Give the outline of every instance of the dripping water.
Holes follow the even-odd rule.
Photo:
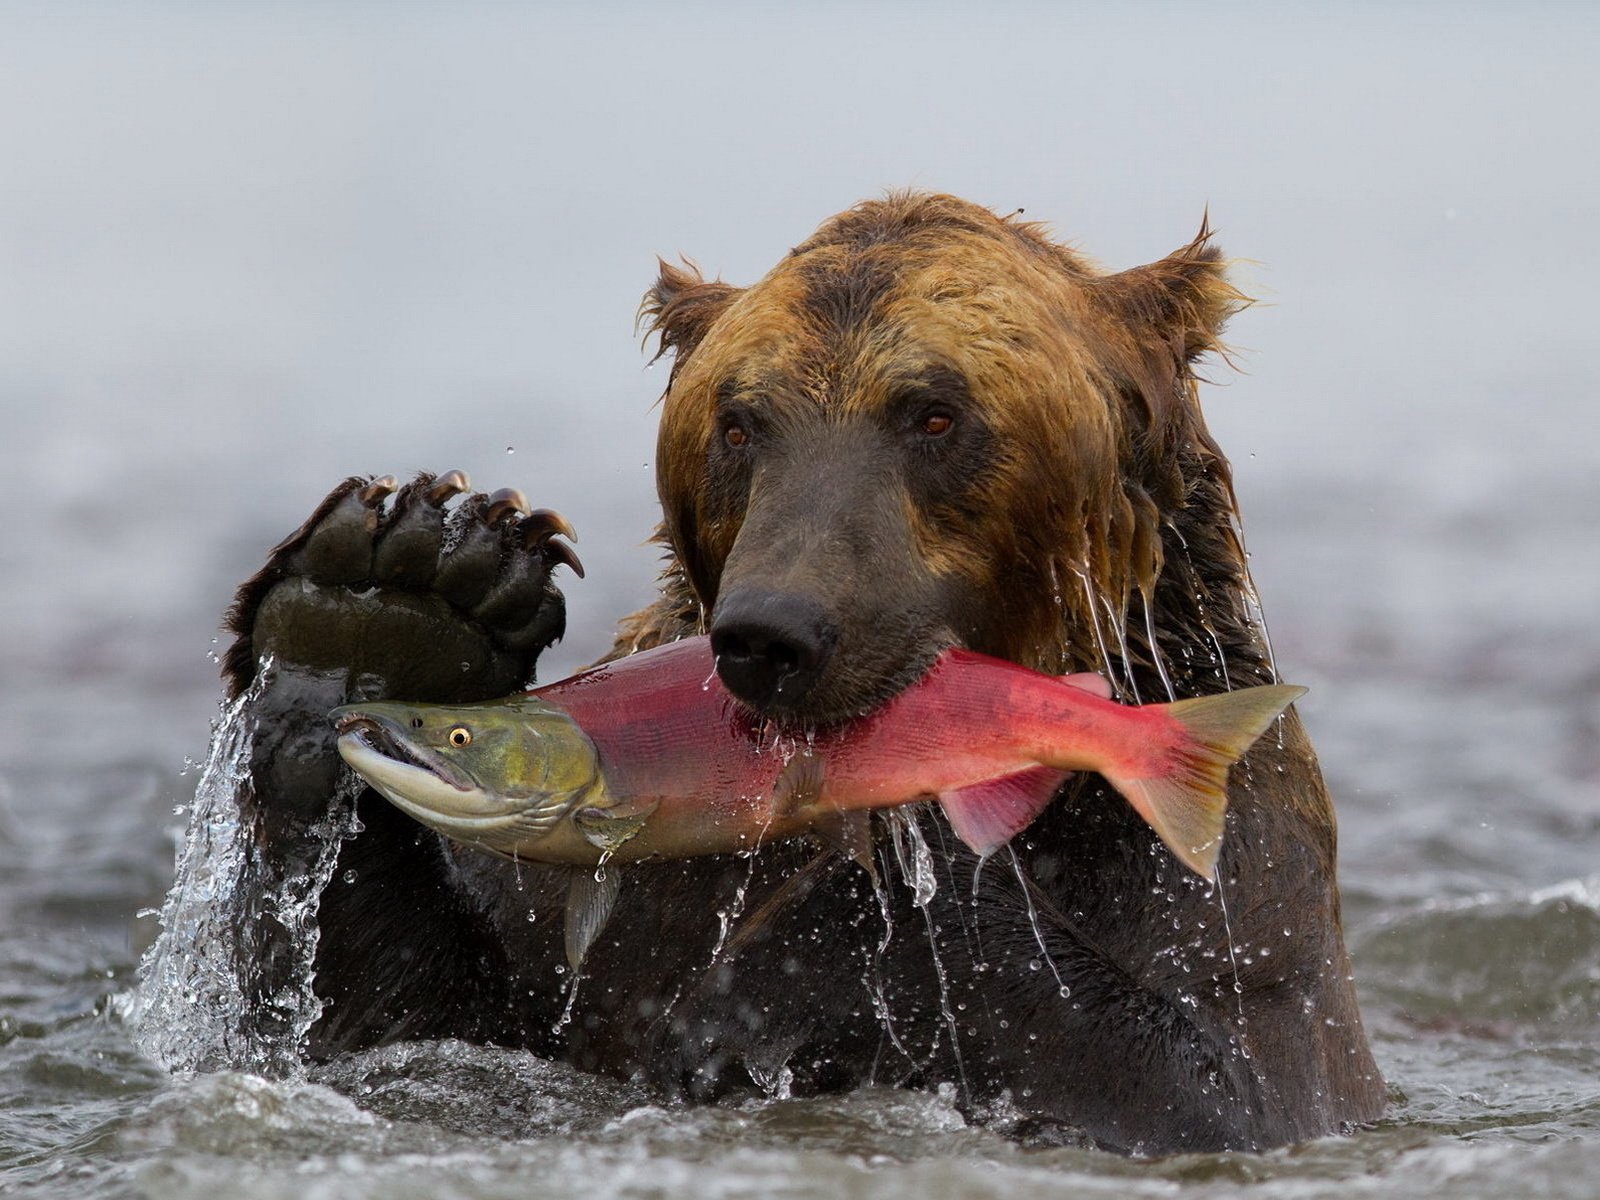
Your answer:
[[[1243,559],[1243,589],[1247,621],[1260,632],[1270,673],[1270,683],[1280,682],[1273,645],[1259,593],[1256,588],[1249,566],[1250,555],[1245,542],[1242,526],[1236,516],[1231,522],[1233,534]]]
[[[581,968],[572,970],[572,976],[567,989],[562,1011],[551,1027],[551,1032],[558,1035],[572,1022],[575,1006],[583,976]],[[559,974],[565,969],[559,965],[555,968]]]
[[[1123,674],[1129,690],[1135,703],[1142,703],[1136,683],[1126,635],[1126,617],[1117,613],[1106,599],[1102,597],[1101,603],[1105,610],[1107,618],[1117,642],[1123,665]]]
[[[1064,998],[1070,996],[1070,988],[1061,978],[1058,968],[1049,952],[1039,920],[1026,874],[1014,847],[1008,843],[1006,848],[1017,880],[1022,892],[1031,929],[1044,964],[1048,966],[1057,986],[1058,994]]]
[[[917,1060],[900,1038],[895,1028],[883,979],[883,962],[894,935],[894,925],[890,900],[879,871],[873,871],[870,880],[882,922],[882,932],[869,966],[867,977],[863,980],[875,1013],[890,1044],[910,1063],[915,1064]]]
[[[1230,917],[1221,876],[1220,867],[1213,874],[1212,885],[1216,892],[1222,917],[1232,979],[1232,989],[1234,993],[1238,1024],[1242,1035],[1246,1022],[1243,1006],[1242,994],[1243,990],[1239,975],[1235,943],[1232,934]],[[1240,1045],[1243,1052],[1243,1042],[1241,1037]]]
[[[972,1101],[973,1094],[966,1074],[960,1045],[959,1028],[951,1000],[948,977],[942,959],[936,929],[930,907],[925,904],[920,907],[927,933],[931,955],[939,988],[941,1014],[951,1037],[951,1049],[963,1093],[968,1103]],[[930,1058],[937,1048],[936,1042],[930,1053]]]
[[[941,1015],[950,1035],[952,1053],[964,1093],[970,1100],[971,1094],[960,1046],[958,1021],[951,1000],[948,976],[942,958],[930,905],[937,891],[937,880],[933,859],[915,812],[910,809],[894,809],[884,814],[890,827],[893,850],[900,870],[913,892],[913,904],[922,914],[939,989]],[[937,1043],[930,1050],[930,1059],[937,1050]]]
[[[937,880],[933,858],[915,815],[910,811],[895,809],[885,814],[891,831],[893,848],[902,874],[912,889],[916,907],[925,909],[937,892]]]
[[[1100,624],[1098,596],[1087,572],[1074,567],[1073,570],[1082,584],[1088,605],[1089,622],[1103,669],[1108,678],[1119,694],[1124,690],[1124,684],[1117,678],[1107,644]]]
[[[1145,627],[1151,660],[1155,666],[1169,701],[1177,701],[1176,693],[1166,668],[1153,622],[1153,614],[1148,591],[1141,588],[1140,593],[1143,609]]]

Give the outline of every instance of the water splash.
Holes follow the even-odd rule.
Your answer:
[[[173,1071],[240,1069],[268,1075],[295,1074],[300,1068],[309,1031],[323,1012],[311,982],[319,935],[316,914],[321,893],[331,877],[342,841],[360,830],[353,804],[360,787],[351,775],[344,778],[326,816],[308,829],[309,853],[279,880],[267,866],[239,803],[256,728],[248,714],[274,675],[267,661],[250,687],[225,709],[214,727],[212,745],[189,812],[189,823],[177,855],[175,878],[160,915],[162,931],[141,962],[138,986],[115,1003],[141,1052]],[[262,956],[255,951],[271,937],[289,948],[268,995]]]
[[[753,1082],[772,1100],[788,1101],[793,1098],[792,1087],[794,1079],[793,1071],[787,1060],[789,1051],[772,1052],[769,1057],[747,1054],[742,1061]]]
[[[737,884],[728,904],[716,911],[719,924],[718,935],[711,953],[710,961],[713,966],[719,962],[726,947],[729,936],[743,914],[747,902],[748,892],[754,877],[756,862],[753,852],[743,855],[747,860],[744,878]]]

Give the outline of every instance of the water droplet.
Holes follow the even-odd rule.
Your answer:
[[[342,875],[343,882],[347,884],[354,884],[358,877],[358,873],[353,867],[344,871]]]
[[[514,455],[516,451],[513,446],[508,445],[505,449],[505,453],[508,455]]]

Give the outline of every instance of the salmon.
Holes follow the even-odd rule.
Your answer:
[[[946,649],[919,680],[856,721],[808,732],[781,731],[745,709],[721,686],[706,638],[691,638],[612,662],[533,691],[479,704],[447,706],[384,701],[343,706],[332,713],[343,758],[391,803],[448,837],[513,859],[578,867],[751,851],[768,842],[814,832],[866,855],[869,813],[927,799],[939,805],[959,839],[985,857],[1033,822],[1073,771],[1096,771],[1139,813],[1183,866],[1210,879],[1223,837],[1228,769],[1305,689],[1275,684],[1157,705],[1116,704],[1099,676],[1055,677],[959,648]],[[568,909],[568,951],[576,966],[614,901],[616,871],[580,872]]]

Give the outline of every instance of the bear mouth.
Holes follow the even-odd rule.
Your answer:
[[[806,695],[793,704],[785,703],[781,693],[759,707],[732,696],[741,712],[756,725],[767,724],[781,731],[792,733],[832,728],[863,718],[921,680],[945,650],[961,643],[951,635],[918,642],[915,652],[891,665],[880,660],[856,665],[847,656],[833,666]]]

